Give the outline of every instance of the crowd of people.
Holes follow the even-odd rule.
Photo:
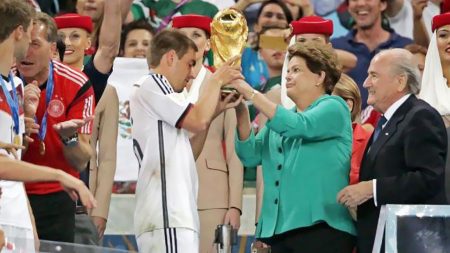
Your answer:
[[[78,0],[53,1],[33,0],[1,0],[0,5],[0,85],[0,230],[0,247],[4,247],[5,237],[25,239],[21,249],[30,253],[39,249],[39,239],[99,246],[108,222],[109,209],[116,167],[119,109],[118,92],[109,82],[116,57],[147,59],[149,73],[136,82],[128,84],[132,94],[129,101],[134,151],[139,164],[134,221],[135,234],[139,252],[215,252],[215,228],[223,223],[238,231],[241,222],[244,173],[256,169],[255,251],[270,249],[275,253],[298,252],[372,252],[381,206],[387,204],[447,204],[450,199],[449,177],[450,85],[450,1],[432,0],[358,0],[336,1],[314,0]],[[247,21],[242,22],[250,32],[241,53],[220,63],[214,55],[212,23],[215,16],[226,8],[232,8]],[[240,42],[221,47],[237,47]]]

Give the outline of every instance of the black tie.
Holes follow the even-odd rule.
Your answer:
[[[387,120],[383,115],[378,121],[377,125],[374,131],[372,143],[374,143],[377,139],[378,138],[380,133],[381,133],[383,125],[387,122]]]

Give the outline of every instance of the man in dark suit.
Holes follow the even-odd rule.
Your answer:
[[[419,71],[411,53],[403,49],[390,49],[379,53],[373,59],[368,70],[368,76],[364,83],[364,87],[368,89],[369,96],[367,102],[375,108],[382,116],[367,146],[361,165],[359,184],[348,186],[341,191],[337,197],[338,201],[351,209],[357,208],[358,253],[368,253],[372,252],[379,214],[381,206],[387,204],[446,204],[444,186],[446,157],[447,149],[447,133],[443,122],[438,112],[428,104],[416,97],[420,87]]]

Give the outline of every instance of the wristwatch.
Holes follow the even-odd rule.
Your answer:
[[[68,137],[61,137],[61,140],[64,145],[65,146],[69,147],[76,146],[78,143],[79,142],[78,137],[78,133],[73,134],[72,136]]]

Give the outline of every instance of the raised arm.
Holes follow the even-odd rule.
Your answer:
[[[122,6],[122,0],[109,0],[105,1],[104,8],[104,15],[99,34],[98,42],[98,46],[96,54],[94,58],[94,65],[97,70],[102,73],[106,74],[110,72],[113,64],[113,62],[119,51],[120,41],[120,37],[122,22],[122,17],[121,6],[126,10],[126,6]]]

